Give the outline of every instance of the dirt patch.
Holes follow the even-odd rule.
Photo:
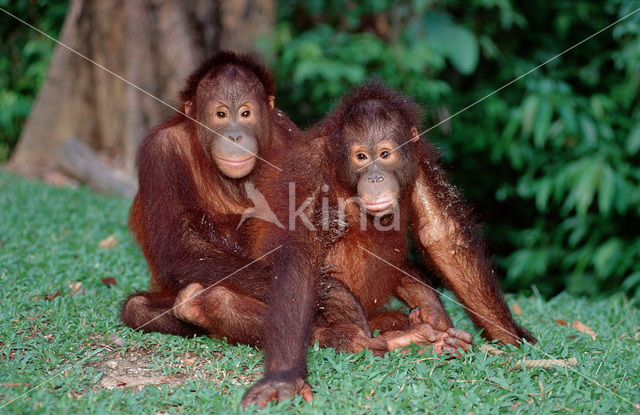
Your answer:
[[[214,374],[212,362],[223,354],[215,354],[211,357],[197,356],[188,352],[179,360],[167,358],[161,368],[157,366],[159,358],[156,350],[145,348],[130,348],[124,353],[120,350],[107,350],[103,360],[86,366],[97,370],[103,374],[99,382],[92,387],[95,392],[102,389],[129,388],[140,391],[149,385],[178,385],[192,379],[201,379],[221,385],[223,379],[231,379],[232,383],[240,385],[251,384],[260,377],[260,373],[245,374],[224,372]],[[167,368],[172,373],[166,376]]]

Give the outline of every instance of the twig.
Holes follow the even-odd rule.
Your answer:
[[[396,399],[403,390],[405,388],[407,381],[406,377],[403,384],[401,387],[394,397],[393,399]]]

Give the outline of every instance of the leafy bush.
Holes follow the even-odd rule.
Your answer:
[[[544,295],[552,295],[564,289],[576,294],[606,293],[621,289],[640,298],[640,190],[640,111],[637,106],[640,77],[640,12],[452,119],[428,133],[439,145],[456,181],[487,222],[486,231],[509,289],[526,289],[534,283]],[[263,48],[274,60],[279,87],[279,105],[303,126],[320,118],[343,92],[375,72],[391,86],[402,90],[430,108],[425,124],[428,128],[632,11],[636,3],[611,1],[600,4],[584,1],[515,6],[510,0],[483,0],[442,2],[415,0],[403,5],[387,0],[358,3],[347,0],[299,0],[280,3],[280,17],[274,38]]]
[[[50,59],[54,49],[52,41],[39,34],[13,18],[4,13],[0,13],[0,83],[0,152],[0,163],[5,162],[17,141],[38,90],[44,80]],[[21,18],[45,32],[55,37],[62,25],[69,0],[31,1],[20,1],[0,0],[0,7]]]

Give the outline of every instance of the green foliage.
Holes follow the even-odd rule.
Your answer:
[[[38,90],[46,75],[48,64],[54,49],[53,42],[6,14],[0,11],[0,109],[0,163],[5,162],[17,141]],[[33,25],[46,33],[55,37],[61,28],[69,0],[58,0],[20,1],[0,0],[0,7]]]
[[[401,87],[406,93],[418,96],[429,102],[440,101],[451,92],[450,85],[437,77],[447,69],[448,63],[461,74],[473,73],[478,63],[479,43],[475,35],[445,12],[415,13],[416,8],[422,10],[432,7],[430,1],[415,1],[409,5],[394,5],[394,1],[355,2],[339,0],[326,1],[304,1],[284,2],[280,4],[281,21],[270,44],[265,46],[268,55],[277,56],[274,63],[280,92],[279,103],[294,119],[305,125],[315,121],[332,107],[335,98],[373,74],[377,74],[394,87]]]
[[[534,284],[547,296],[566,289],[575,294],[594,294],[622,289],[640,299],[640,235],[640,115],[637,92],[640,88],[640,12],[501,91],[430,132],[430,138],[439,145],[454,177],[487,223],[487,233],[508,289],[526,289]],[[344,91],[374,73],[430,108],[423,130],[492,92],[640,6],[638,2],[548,2],[543,5],[519,5],[509,0],[483,0],[440,2],[421,0],[400,3],[386,0],[355,2],[344,0],[300,0],[281,3],[277,33],[266,48],[276,70],[279,85],[278,104],[303,126],[321,117]]]
[[[130,200],[95,195],[86,189],[60,189],[0,173],[0,297],[3,301],[0,310],[0,405],[3,413],[20,414],[80,413],[85,414],[127,413],[239,413],[239,402],[246,388],[262,375],[263,353],[250,346],[232,346],[220,340],[203,337],[190,338],[134,331],[119,323],[119,308],[127,294],[147,287],[149,279],[145,261],[135,243],[127,236],[126,221]],[[550,413],[562,408],[578,413],[633,413],[632,403],[639,402],[638,308],[619,295],[599,300],[584,300],[563,294],[546,302],[539,295],[515,298],[523,312],[519,322],[530,329],[539,340],[537,346],[503,347],[507,354],[493,357],[475,348],[457,361],[419,353],[417,346],[404,355],[397,351],[382,358],[367,353],[349,354],[309,347],[309,380],[316,394],[310,404],[297,400],[270,404],[265,413],[297,413],[312,414],[445,413]],[[577,369],[510,369],[522,357],[529,359],[578,358]],[[100,383],[110,376],[123,376],[135,379],[169,377],[176,382],[155,386],[107,389]],[[442,298],[457,326],[473,333],[476,346],[484,343],[461,308]],[[582,321],[599,335],[594,339],[567,326],[552,324],[557,319]],[[100,249],[97,242],[114,233],[120,243],[112,249]],[[115,334],[127,344],[119,348],[108,339]],[[81,281],[83,290],[72,294],[69,285]],[[108,286],[100,281],[106,277],[114,277],[118,284]],[[614,390],[615,395],[598,385]],[[56,298],[46,297],[59,291]],[[253,407],[247,413],[258,413]]]
[[[496,220],[513,222],[502,225],[505,251],[499,262],[506,267],[506,284],[513,289],[535,284],[545,293],[550,294],[565,289],[572,293],[590,295],[622,289],[640,298],[639,278],[640,238],[637,232],[640,222],[640,176],[638,148],[640,118],[636,93],[638,86],[638,56],[636,52],[640,43],[640,15],[633,18],[592,40],[535,73],[510,90],[494,98],[477,112],[462,115],[483,142],[478,144],[491,166],[488,177],[500,186],[495,193],[501,215],[492,215]],[[560,47],[544,46],[543,53],[533,51],[517,57],[530,63],[525,66],[535,67],[537,56],[547,59],[633,10],[628,3],[607,4],[606,13],[580,1],[575,10],[560,5],[557,9],[535,14],[530,23],[554,21],[557,32],[548,34],[568,41]],[[584,29],[578,21],[571,22],[578,16],[588,17],[591,24]],[[552,43],[523,36],[523,42]],[[481,134],[484,128],[492,128],[494,136]],[[465,151],[455,156],[463,166]],[[542,34],[541,30],[529,26],[529,33]],[[461,147],[465,143],[453,134]],[[563,276],[551,279],[549,275]]]

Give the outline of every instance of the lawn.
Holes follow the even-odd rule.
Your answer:
[[[0,173],[0,413],[236,413],[244,390],[261,376],[263,354],[253,347],[229,345],[220,340],[134,332],[120,323],[118,315],[122,301],[131,291],[146,288],[148,274],[142,255],[129,237],[126,227],[129,200],[96,195],[85,189],[57,188]],[[636,413],[635,403],[640,402],[640,324],[638,309],[621,296],[592,300],[560,295],[547,301],[536,295],[529,297],[507,296],[510,306],[520,312],[518,318],[540,340],[536,346],[504,347],[506,354],[493,356],[478,348],[453,361],[412,351],[375,358],[368,353],[351,355],[324,349],[309,348],[309,381],[314,388],[316,398],[309,404],[299,400],[269,405],[264,412],[335,413],[539,413],[562,412],[605,413]],[[575,357],[579,364],[571,368],[530,369],[512,368],[520,359],[566,359]],[[459,307],[444,299],[458,326],[472,332],[477,346],[484,342]],[[572,327],[574,320],[582,323],[594,331],[595,337]]]

